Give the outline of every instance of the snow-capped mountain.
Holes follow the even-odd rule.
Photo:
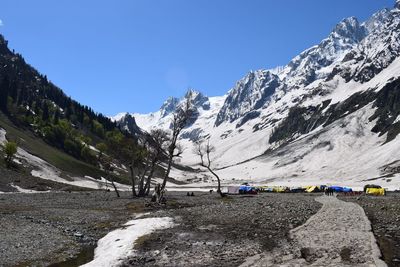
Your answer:
[[[142,132],[142,131],[138,125],[136,123],[135,119],[131,114],[127,113],[119,113],[114,120],[120,128],[131,133],[135,135],[143,133]]]
[[[196,115],[192,123],[182,132],[181,141],[186,149],[180,163],[195,166],[199,161],[192,151],[193,141],[199,138],[207,138],[216,147],[213,163],[222,178],[227,182],[246,180],[284,184],[337,183],[353,186],[359,186],[370,181],[395,189],[400,186],[400,136],[400,42],[400,1],[396,1],[394,9],[383,9],[361,24],[355,17],[347,18],[338,23],[326,39],[296,56],[285,66],[269,70],[259,70],[250,72],[222,97],[208,97],[194,90]],[[170,98],[164,103],[159,111],[148,114],[132,114],[138,126],[147,131],[158,127],[169,129],[172,111],[183,101],[176,98]]]

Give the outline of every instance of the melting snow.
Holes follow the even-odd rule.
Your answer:
[[[51,192],[50,190],[46,191],[39,191],[35,190],[27,189],[22,188],[14,184],[11,184],[11,188],[12,187],[18,190],[19,193],[46,193]]]
[[[98,241],[98,245],[95,251],[94,259],[90,262],[81,266],[88,267],[105,267],[118,266],[126,258],[134,253],[134,244],[138,238],[151,233],[155,231],[172,227],[174,224],[172,218],[166,217],[161,217],[159,218],[147,218],[132,220],[126,223],[123,228],[112,231]]]

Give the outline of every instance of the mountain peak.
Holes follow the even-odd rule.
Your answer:
[[[185,94],[184,97],[185,98],[189,97],[191,94],[191,97],[195,97],[199,94],[201,94],[200,92],[192,88],[189,88]]]
[[[179,99],[174,97],[169,97],[163,104],[160,109],[161,111],[161,116],[164,117],[173,111],[174,111],[179,102]]]
[[[355,42],[358,42],[366,36],[365,30],[360,24],[357,18],[355,17],[350,17],[344,19],[336,25],[331,34],[332,37],[339,38],[345,38]]]
[[[121,113],[116,116],[121,115],[121,117],[117,120],[116,121],[117,125],[123,130],[127,131],[132,134],[136,134],[141,133],[141,129],[137,126],[135,119],[132,115],[126,112],[127,113]]]
[[[262,108],[266,102],[268,102],[271,96],[275,91],[275,90],[280,84],[280,80],[278,76],[267,70],[260,70],[256,71],[250,71],[245,77],[238,81],[234,87],[229,92],[224,104],[218,114],[215,122],[215,126],[219,126],[223,122],[232,122],[249,112]]]
[[[375,13],[366,21],[362,24],[362,25],[366,30],[369,34],[370,33],[376,30],[380,31],[387,20],[392,16],[391,13],[390,9],[386,8],[383,9]]]
[[[197,108],[201,107],[205,110],[208,110],[210,107],[209,98],[203,94],[199,91],[193,89],[189,89],[186,94],[185,93],[184,99],[188,98],[189,96],[192,98],[192,102],[193,106]]]

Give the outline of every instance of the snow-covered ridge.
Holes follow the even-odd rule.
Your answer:
[[[129,113],[127,112],[123,112],[119,113],[116,115],[109,118],[114,122],[119,121],[125,116],[127,116],[125,115]]]
[[[285,66],[269,70],[251,71],[222,97],[209,97],[210,109],[198,108],[199,114],[195,122],[183,131],[180,141],[185,148],[181,163],[197,168],[199,159],[192,152],[193,140],[206,137],[216,148],[213,164],[226,181],[248,180],[259,181],[278,181],[303,184],[305,180],[320,183],[330,179],[334,182],[347,182],[351,185],[360,184],[370,179],[385,186],[396,187],[400,185],[396,178],[376,178],[386,175],[381,169],[391,161],[400,160],[400,155],[385,154],[381,149],[395,153],[392,149],[398,142],[398,138],[384,145],[387,135],[380,136],[372,131],[378,120],[368,120],[375,113],[374,98],[364,107],[358,105],[345,107],[349,110],[340,110],[343,103],[356,93],[361,94],[372,90],[377,93],[390,81],[396,80],[400,75],[400,18],[399,1],[395,9],[382,9],[366,21],[361,23],[354,17],[347,18],[338,23],[327,37],[318,44],[304,51],[294,58]],[[306,121],[318,112],[323,119],[327,111],[340,115],[327,127],[320,121],[316,129],[300,129],[303,124],[293,125],[293,134],[288,145],[301,144],[296,151],[283,151],[278,155],[273,153],[263,157],[264,153],[270,151],[278,151],[282,144],[289,141],[283,139],[270,143],[270,136],[288,116],[290,110],[296,107],[307,112],[298,116]],[[148,114],[133,114],[139,127],[147,131],[156,128],[169,129],[171,118],[171,108],[176,106],[179,102],[169,100],[159,111]],[[323,135],[328,143],[342,137],[337,135],[349,137],[347,149],[338,149],[344,145],[341,141],[326,153],[329,159],[345,159],[344,166],[319,156],[322,150],[309,147],[308,143],[299,142],[309,137],[318,138]],[[306,153],[314,163],[313,168],[308,168],[309,161],[304,161],[305,155],[296,153],[306,147],[310,150]],[[342,118],[363,121],[355,126]],[[360,150],[354,144],[364,144],[362,156],[357,156]],[[287,165],[278,164],[283,158],[287,158]],[[380,153],[381,157],[374,157],[374,153]],[[399,122],[394,118],[392,124]],[[354,135],[346,136],[354,131]]]
[[[172,117],[172,111],[175,109],[171,109],[169,105],[165,105],[166,101],[159,111],[154,112],[146,114],[132,113],[131,115],[135,118],[137,125],[141,128],[146,131],[150,131],[151,129],[158,128],[169,129]],[[216,114],[220,109],[223,102],[226,96],[216,97],[209,97],[205,96],[199,92],[193,91],[194,106],[197,110],[198,114],[197,119],[191,127],[194,127],[194,125],[199,125],[199,120],[206,124],[205,120],[210,120],[215,119]],[[185,97],[184,97],[174,104],[174,108],[175,107],[183,103]]]
[[[393,19],[399,17],[395,10],[384,9],[377,12],[369,19],[363,23],[359,23],[356,17],[347,18],[338,23],[326,39],[322,40],[320,44],[314,46],[304,51],[294,58],[285,66],[281,66],[268,70],[264,70],[250,71],[245,77],[238,81],[234,87],[227,92],[225,102],[219,111],[215,123],[217,127],[224,121],[232,122],[241,118],[249,112],[262,108],[269,103],[271,98],[278,98],[286,92],[301,87],[305,87],[317,81],[326,79],[334,70],[337,65],[342,65],[345,58],[347,61],[350,56],[349,52],[357,53],[362,49],[364,53],[371,55],[375,54],[379,54],[382,41],[375,45],[374,41],[378,39],[382,39],[382,35],[388,35],[387,31],[394,30],[396,25],[387,25],[394,23]],[[148,124],[155,125],[159,121],[162,127],[166,126],[160,120],[168,115],[179,103],[179,99],[174,97],[170,97],[163,104],[159,111],[147,114],[132,113],[140,127],[146,129]],[[120,120],[127,113],[120,113],[111,118],[115,121]],[[385,45],[391,45],[394,41]]]

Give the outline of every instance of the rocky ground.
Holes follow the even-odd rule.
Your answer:
[[[159,231],[148,236],[142,237],[135,246],[136,254],[124,262],[124,266],[239,266],[249,257],[264,251],[272,250],[284,240],[288,240],[288,231],[304,223],[310,217],[320,209],[321,204],[315,201],[316,194],[275,194],[267,193],[254,196],[233,196],[222,199],[218,196],[205,193],[198,193],[194,197],[180,196],[169,197],[169,202],[181,203],[181,208],[162,211],[157,213],[157,216],[166,216],[175,218],[177,226],[166,230]]]
[[[134,257],[126,261],[125,265],[133,266],[188,265],[205,265],[232,266],[243,262],[245,257],[276,246],[282,239],[286,239],[289,230],[303,223],[320,208],[320,204],[314,201],[315,195],[265,194],[254,196],[235,196],[222,199],[216,194],[197,193],[192,197],[187,197],[185,192],[169,192],[167,196],[168,201],[166,206],[151,205],[149,199],[131,199],[126,193],[118,200],[112,192],[92,192],[69,192],[29,194],[0,194],[0,257],[4,266],[44,266],[59,263],[53,266],[77,266],[91,260],[93,253],[93,246],[99,238],[133,218],[138,213],[151,212],[150,216],[169,216],[175,218],[176,227],[139,238],[136,246],[139,253]]]
[[[99,239],[110,231],[132,218],[134,213],[142,210],[144,206],[143,200],[138,200],[134,202],[125,194],[123,198],[117,199],[113,192],[93,192],[67,192],[24,194],[20,193],[12,194],[0,194],[0,266],[43,266],[71,259],[79,264],[89,260],[93,252],[93,247]],[[80,261],[75,260],[82,248],[92,248],[80,255]]]
[[[148,199],[131,199],[128,193],[123,193],[122,198],[117,199],[113,192],[90,191],[86,192],[61,192],[30,194],[0,194],[0,252],[1,266],[68,266],[78,266],[91,260],[94,247],[98,239],[135,217],[139,213],[151,212],[147,217],[173,217],[175,222],[175,227],[155,232],[149,235],[139,238],[134,246],[135,254],[124,261],[124,266],[239,266],[249,258],[275,249],[290,241],[289,234],[290,230],[302,225],[314,214],[319,211],[322,205],[314,200],[319,194],[282,194],[266,193],[253,196],[239,195],[221,199],[217,194],[195,192],[195,196],[191,197],[186,196],[186,192],[167,192],[167,206],[152,205]],[[372,223],[372,227],[385,261],[390,266],[399,266],[400,246],[400,194],[390,194],[385,197],[339,197],[347,201],[353,201],[362,206]]]
[[[342,197],[340,199],[354,202],[358,204],[363,208],[371,223],[374,234],[380,249],[383,255],[383,259],[389,267],[400,266],[400,193],[388,193],[387,196],[381,197],[368,196],[352,197]]]

